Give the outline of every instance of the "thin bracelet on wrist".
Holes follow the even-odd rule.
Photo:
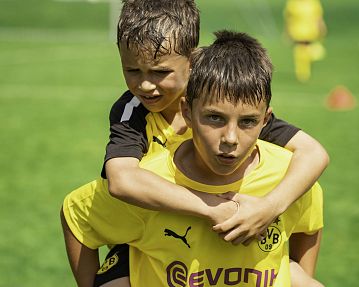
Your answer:
[[[237,208],[236,212],[240,211],[239,210],[239,202],[238,202],[234,200],[230,200],[235,203]]]

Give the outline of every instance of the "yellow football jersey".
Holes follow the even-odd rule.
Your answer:
[[[174,144],[182,142],[188,139],[192,138],[192,130],[188,128],[184,134],[177,134],[160,113],[148,113],[146,116],[146,121],[147,123],[146,128],[146,132],[148,140],[148,148],[147,155],[160,151],[167,147],[171,146]]]
[[[323,227],[322,208],[322,191],[317,183],[303,196],[298,200],[268,228],[266,238],[259,242],[253,242],[247,246],[241,245],[235,246],[220,239],[211,229],[211,224],[204,219],[167,212],[147,210],[125,203],[111,197],[108,192],[107,180],[99,179],[75,190],[65,198],[63,208],[66,220],[72,232],[80,242],[93,249],[101,246],[128,243],[130,247],[130,278],[132,286],[164,286],[169,287],[178,286],[243,286],[260,287],[264,286],[289,287],[290,283],[288,248],[288,239],[293,232],[313,232]],[[173,158],[177,145],[158,153],[151,153],[141,161],[141,167],[152,171],[172,182],[204,192],[221,193],[231,190],[260,197],[271,191],[284,176],[291,158],[291,153],[277,146],[258,140],[257,145],[260,155],[260,161],[256,168],[241,180],[224,186],[211,186],[193,181],[176,168]]]
[[[319,39],[321,35],[320,24],[323,14],[323,10],[321,4],[319,0],[288,0],[285,10],[285,16],[288,34],[295,41],[314,41]]]

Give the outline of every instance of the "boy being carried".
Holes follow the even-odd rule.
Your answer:
[[[262,130],[260,138],[282,146],[294,152],[287,172],[283,180],[263,197],[256,197],[235,193],[233,200],[239,202],[238,210],[234,214],[220,205],[221,199],[207,193],[197,192],[170,182],[139,166],[139,162],[144,154],[163,149],[175,142],[186,140],[191,137],[191,130],[187,128],[180,111],[180,99],[185,96],[189,72],[189,56],[198,43],[199,33],[199,13],[193,0],[124,0],[118,28],[118,43],[125,80],[129,89],[114,105],[110,113],[111,130],[110,141],[106,150],[106,169],[103,169],[103,177],[108,177],[110,195],[127,202],[148,209],[171,211],[205,218],[213,224],[216,232],[224,234],[224,239],[235,244],[245,243],[265,233],[266,228],[298,198],[311,187],[328,164],[328,155],[319,143],[304,132],[293,126],[276,118],[272,114],[267,124]],[[69,257],[72,270],[79,286],[91,286],[99,266],[98,252],[83,247],[78,250],[73,250]],[[117,279],[125,276],[127,271],[120,267]],[[296,248],[295,258],[302,258],[303,252]]]
[[[139,163],[143,155],[166,147],[177,141],[182,141],[191,137],[191,130],[187,128],[180,111],[180,99],[185,96],[189,72],[189,56],[198,43],[199,35],[199,13],[193,0],[124,0],[118,28],[118,43],[124,76],[129,89],[114,105],[110,113],[111,130],[110,141],[106,150],[105,165],[102,176],[109,179],[109,189],[112,196],[141,207],[157,210],[166,210],[203,217],[216,224],[215,231],[219,233],[226,233],[225,240],[238,244],[255,238],[265,231],[268,225],[313,185],[328,164],[328,155],[319,143],[304,132],[293,126],[276,118],[272,114],[267,124],[261,131],[260,139],[280,145],[294,152],[287,174],[280,183],[263,198],[238,195],[232,198],[240,203],[238,212],[228,220],[223,222],[227,217],[223,215],[213,206],[217,199],[171,183],[157,176],[152,172],[139,167]],[[155,137],[147,132],[158,128],[158,133]],[[149,112],[157,112],[155,116],[150,117]]]
[[[257,242],[253,241],[247,246],[233,246],[224,242],[210,231],[207,220],[188,215],[180,215],[164,211],[147,210],[116,200],[109,195],[107,181],[102,179],[79,188],[66,197],[63,208],[66,223],[79,242],[92,250],[106,244],[130,244],[130,277],[132,286],[193,286],[202,285],[221,286],[241,284],[245,286],[291,286],[290,278],[288,250],[289,239],[292,233],[310,233],[315,238],[322,227],[322,191],[317,183],[268,227],[266,236]],[[206,193],[220,194],[230,190],[246,195],[263,197],[281,181],[287,171],[292,155],[289,151],[257,139],[259,134],[272,115],[269,106],[271,95],[270,87],[272,67],[264,49],[252,38],[244,34],[224,31],[217,34],[217,39],[211,46],[200,49],[193,55],[193,64],[185,101],[182,108],[184,119],[193,132],[193,138],[165,149],[161,152],[148,155],[140,164],[142,168],[152,171],[168,181]],[[302,280],[303,287],[315,282],[307,276],[308,284]],[[221,204],[234,206],[228,201]],[[72,246],[66,245],[71,253]],[[150,113],[149,118],[157,115]]]

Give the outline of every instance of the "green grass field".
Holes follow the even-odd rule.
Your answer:
[[[120,63],[114,39],[109,39],[108,18],[109,8],[107,3],[72,2],[43,0],[0,0],[0,143],[2,150],[0,154],[0,255],[0,287],[10,287],[75,286],[67,261],[58,215],[64,196],[73,189],[99,176],[108,135],[108,113],[112,104],[126,88],[121,73]],[[357,286],[359,279],[357,251],[359,247],[359,191],[359,151],[357,145],[359,138],[359,110],[333,112],[326,109],[323,103],[326,96],[337,85],[345,85],[354,95],[359,96],[359,60],[358,19],[359,5],[357,0],[323,1],[329,34],[326,39],[327,56],[324,61],[315,63],[311,80],[305,85],[297,82],[294,78],[290,44],[283,38],[282,11],[285,1],[197,0],[202,13],[201,44],[208,44],[213,38],[211,32],[225,27],[247,32],[259,38],[267,48],[275,66],[273,85],[273,105],[276,115],[300,127],[320,140],[330,153],[332,163],[320,180],[325,192],[325,228],[318,268],[318,278],[328,286]]]

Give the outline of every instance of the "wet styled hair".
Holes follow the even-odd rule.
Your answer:
[[[199,39],[199,30],[200,26],[199,13],[193,0],[123,0],[123,6],[118,24],[117,37],[117,44],[120,49],[120,44],[125,44],[128,48],[137,50],[138,53],[143,55],[150,59],[155,59],[163,55],[169,54],[173,51],[178,54],[189,57],[193,49],[197,47]]]
[[[257,40],[244,33],[223,30],[215,33],[216,39],[210,46],[199,48],[194,51],[191,57],[191,72],[187,89],[186,99],[191,107],[194,99],[202,97],[207,101],[227,100],[234,103],[241,102],[247,104],[256,105],[263,101],[269,106],[271,98],[271,81],[273,66],[265,50]]]

